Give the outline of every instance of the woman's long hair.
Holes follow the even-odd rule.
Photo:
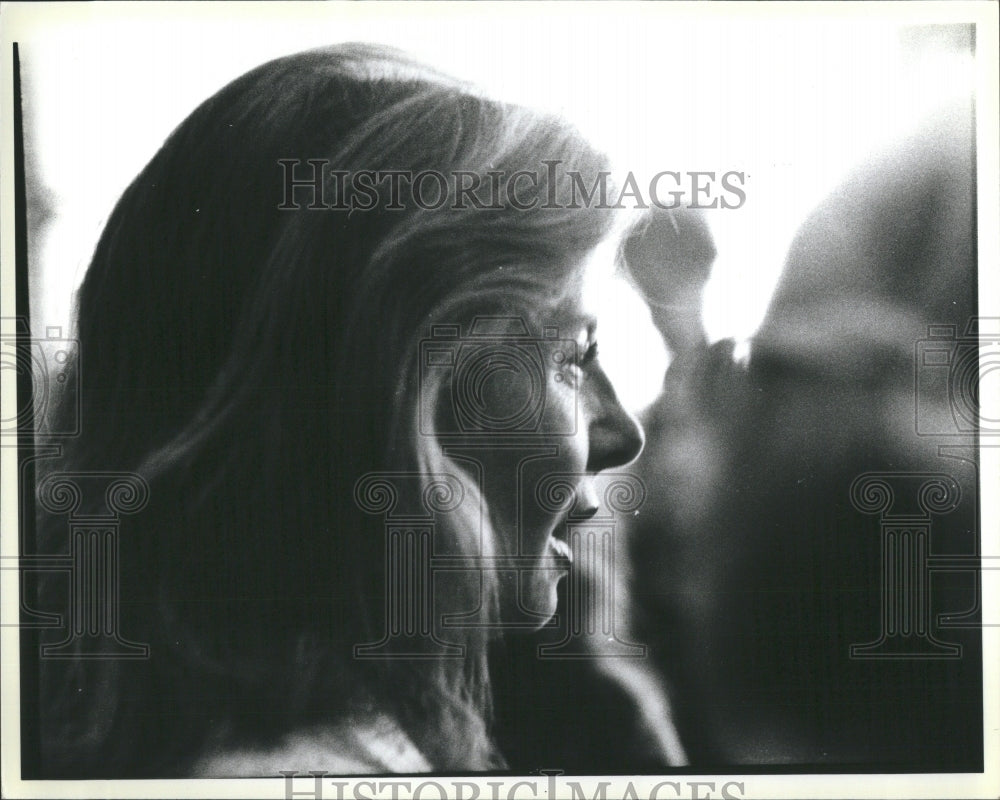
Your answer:
[[[382,519],[358,509],[353,490],[359,477],[384,470],[420,476],[457,471],[434,437],[419,433],[420,397],[443,389],[420,380],[418,345],[433,323],[466,323],[479,312],[527,312],[571,283],[581,260],[611,229],[610,213],[600,208],[543,208],[554,174],[563,190],[575,171],[589,187],[606,164],[574,131],[554,118],[494,101],[385,49],[349,44],[280,58],[247,73],[206,101],[181,124],[123,195],[107,223],[78,296],[79,395],[66,401],[81,412],[82,432],[57,470],[136,471],[150,484],[150,505],[123,523],[120,547],[120,629],[126,638],[150,644],[148,660],[43,660],[43,750],[46,774],[65,777],[182,775],[211,746],[274,746],[289,732],[379,711],[393,716],[437,769],[487,769],[504,763],[490,739],[485,627],[455,630],[466,658],[355,660],[353,646],[380,639],[385,625],[385,539]],[[308,178],[307,158],[350,173],[363,170],[536,172],[540,183],[521,182],[517,195],[522,211],[501,195],[498,209],[454,209],[454,185],[443,208],[390,210],[389,184],[379,184],[377,207],[372,211],[319,210],[308,187],[287,198],[284,160],[294,160],[297,180]],[[485,622],[496,613],[496,579],[470,571],[462,591],[473,609],[482,599]],[[49,549],[65,550],[66,518],[41,519]],[[42,590],[50,607],[66,602],[65,586],[54,581]],[[457,551],[476,554],[479,539],[456,530]],[[347,197],[331,177],[324,187],[326,205]]]

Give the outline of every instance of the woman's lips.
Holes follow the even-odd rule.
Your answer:
[[[571,518],[577,522],[589,519],[596,515],[599,509],[596,493],[592,482],[588,480],[578,487],[572,509],[578,509],[571,515],[571,511],[567,511],[550,535],[548,543],[557,556],[572,562],[573,558],[572,548],[567,540],[568,534],[568,523]]]
[[[569,544],[562,539],[557,538],[554,534],[549,537],[549,546],[555,551],[556,555],[569,561],[572,562],[573,558],[572,550]]]

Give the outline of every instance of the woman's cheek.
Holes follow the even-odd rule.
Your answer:
[[[575,440],[586,436],[585,413],[585,397],[581,386],[582,377],[578,368],[570,365],[552,374],[549,384],[546,400],[547,405],[546,416],[552,430],[561,434],[559,441],[579,448],[580,446]]]

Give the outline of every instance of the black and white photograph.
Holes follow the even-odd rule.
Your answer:
[[[520,800],[832,798],[995,798],[1000,796],[1000,186],[997,3],[415,2],[10,2],[0,9],[2,157],[0,679],[3,798],[159,797]]]

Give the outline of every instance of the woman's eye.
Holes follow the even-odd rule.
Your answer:
[[[594,340],[582,346],[577,346],[575,355],[570,361],[571,373],[578,378],[581,376],[585,368],[596,360],[598,355],[597,344]]]

